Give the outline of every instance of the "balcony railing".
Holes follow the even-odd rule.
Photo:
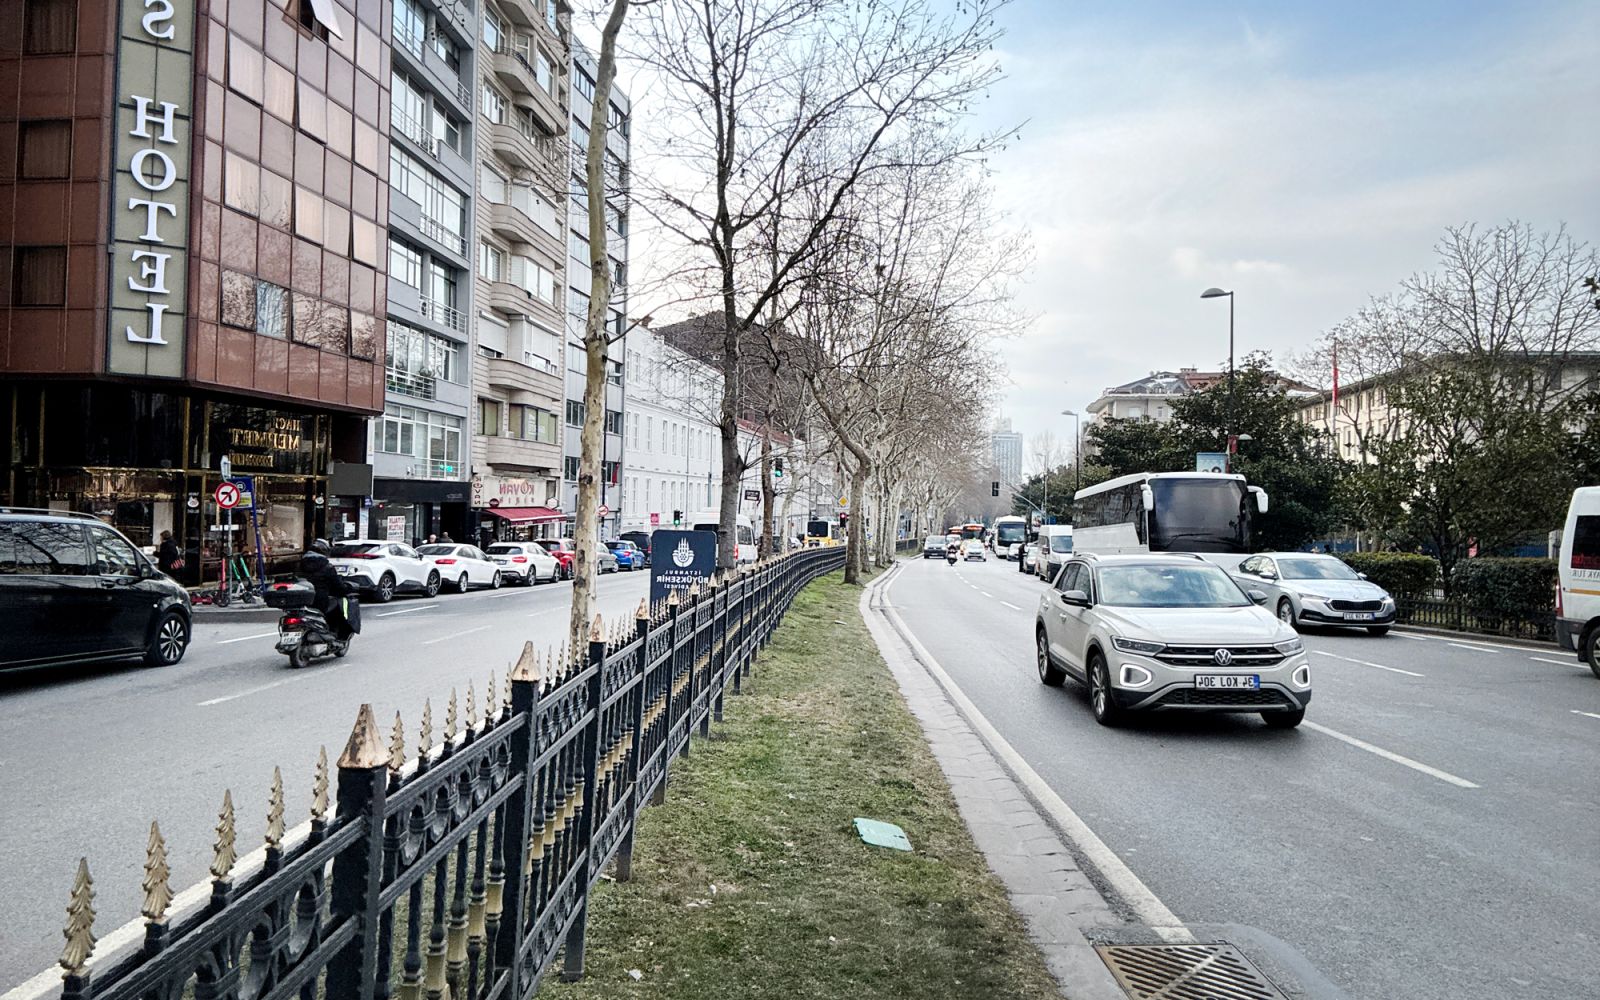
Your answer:
[[[423,296],[419,301],[419,314],[459,332],[464,332],[465,326],[463,314],[456,308]]]
[[[420,147],[434,158],[438,159],[438,139],[424,128],[422,124],[397,106],[392,106],[391,111],[391,120],[396,130]]]
[[[422,399],[431,400],[436,398],[437,380],[434,376],[408,372],[387,368],[386,373],[386,390],[393,392]]]
[[[413,467],[414,473],[417,478],[437,480],[450,480],[462,478],[463,467],[460,459],[419,459]]]
[[[466,246],[464,237],[445,227],[442,223],[423,213],[420,218],[420,227],[423,233],[431,239],[443,246],[454,251],[459,255],[465,256]]]
[[[417,57],[423,57],[425,45],[425,40],[422,34],[398,23],[394,23],[393,41],[395,45],[402,47]]]

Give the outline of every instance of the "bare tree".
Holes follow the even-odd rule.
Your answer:
[[[652,183],[648,210],[691,251],[681,276],[714,302],[721,318],[723,394],[719,423],[723,455],[719,563],[732,565],[735,519],[745,462],[738,449],[738,423],[743,401],[740,360],[748,333],[758,321],[781,326],[796,305],[791,293],[812,258],[822,250],[854,185],[899,162],[889,147],[906,130],[941,130],[996,78],[990,50],[998,34],[992,14],[1005,0],[969,0],[949,12],[935,0],[883,0],[865,5],[847,0],[668,0],[650,9],[643,55],[663,80],[664,168]],[[1000,137],[986,135],[964,145],[963,154],[997,145]]]
[[[578,650],[593,618],[596,599],[596,558],[599,546],[599,484],[603,468],[606,370],[611,340],[625,336],[626,329],[607,332],[613,286],[606,218],[608,195],[621,186],[621,176],[608,188],[605,157],[610,130],[610,96],[616,73],[617,39],[630,6],[630,0],[613,0],[602,30],[586,155],[586,179],[591,291],[583,341],[586,360],[584,399],[585,415],[582,427],[573,562],[573,590],[569,623],[570,647]]]

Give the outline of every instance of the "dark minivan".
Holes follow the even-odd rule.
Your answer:
[[[158,570],[118,531],[89,514],[0,506],[0,620],[7,621],[6,640],[0,643],[0,669],[139,657],[152,666],[175,664],[183,657],[190,639],[191,609],[188,591]]]
[[[628,531],[619,534],[619,540],[631,541],[637,549],[641,550],[644,555],[643,566],[650,567],[650,533],[642,531]]]

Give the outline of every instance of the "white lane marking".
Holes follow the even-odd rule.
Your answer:
[[[278,632],[274,631],[272,632],[262,633],[246,636],[222,640],[218,640],[215,644],[228,644],[267,637],[276,636]]]
[[[983,596],[992,598],[993,595],[987,592],[980,591],[983,595]]]
[[[558,611],[563,610],[563,609],[559,607],[549,608],[529,613],[528,617],[533,617]]]
[[[240,692],[207,700],[197,703],[197,707],[206,707],[226,702],[264,691],[297,681],[311,674],[302,674],[287,678]]]
[[[387,617],[416,611],[429,609],[438,606],[435,602],[434,604],[419,604],[380,614],[374,617]]]
[[[1600,720],[1600,713],[1596,713],[1579,710],[1573,709],[1575,710],[1570,710],[1573,714],[1577,714]]]
[[[485,625],[424,641],[421,645],[430,645],[468,635],[485,630],[491,627],[490,625]]]
[[[1391,634],[1404,638],[1422,641],[1432,641],[1431,637],[1414,634],[1403,631],[1395,631]]]
[[[1532,647],[1515,645],[1477,640],[1456,639],[1452,637],[1436,636],[1423,636],[1398,630],[1390,632],[1393,635],[1401,635],[1407,638],[1429,641],[1437,641],[1468,646],[1472,646],[1488,650],[1507,650],[1525,653]]]
[[[1418,678],[1424,677],[1424,674],[1362,660],[1347,657],[1332,653],[1315,650],[1318,655],[1330,657],[1348,662]]]
[[[1582,671],[1587,671],[1589,668],[1583,664],[1570,661],[1558,660],[1535,656],[1530,656],[1528,659],[1544,663],[1567,666]]]
[[[1489,648],[1455,642],[1447,640],[1446,644],[1453,647],[1470,651],[1481,653],[1488,653],[1493,651]]]
[[[864,590],[858,607],[881,650],[897,638],[911,650],[913,657],[935,680],[982,739],[1023,784],[1036,803],[1084,855],[1145,926],[1170,944],[1194,943],[1195,938],[1116,853],[1108,847],[990,723],[903,622],[888,601],[888,594],[897,578],[891,577],[884,589],[883,616],[893,627],[887,628],[870,613],[871,589]]]
[[[1467,789],[1475,789],[1481,787],[1475,783],[1356,738],[1313,722],[1302,722],[1303,726],[1337,739],[1348,744],[1442,781]]]
[[[1024,610],[1020,607],[1010,603],[1003,600],[999,602],[1005,606],[1014,610],[1021,611]]]

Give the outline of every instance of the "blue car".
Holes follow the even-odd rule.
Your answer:
[[[628,571],[645,568],[645,553],[631,541],[623,540],[616,540],[605,543],[615,556],[620,569]]]

